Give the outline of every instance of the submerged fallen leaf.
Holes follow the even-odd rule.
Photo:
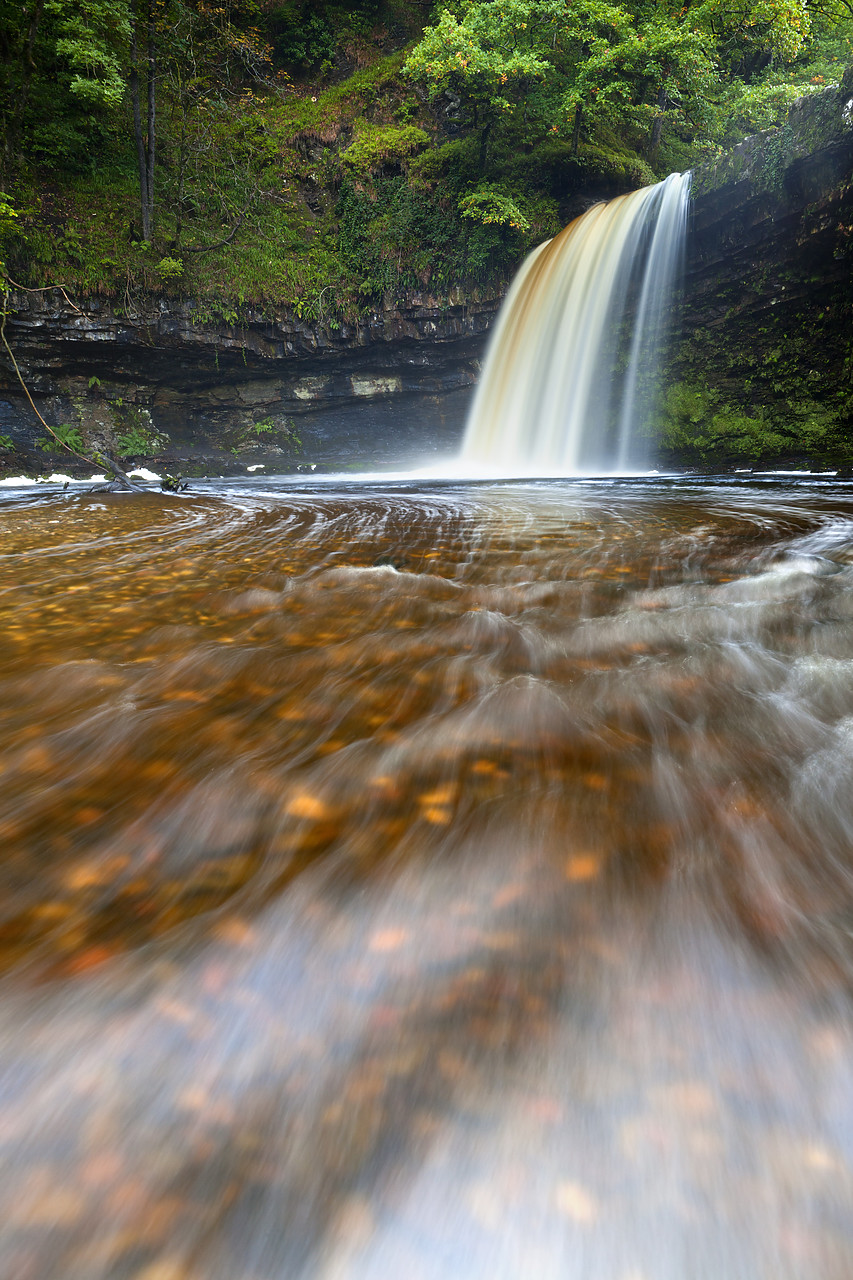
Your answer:
[[[601,871],[602,859],[599,854],[592,853],[572,854],[567,861],[565,869],[566,879],[573,883],[581,883],[590,881],[597,878]]]
[[[555,1200],[558,1211],[579,1225],[591,1225],[599,1217],[599,1208],[595,1197],[579,1183],[570,1181],[558,1183],[555,1192]]]
[[[135,1276],[133,1280],[193,1280],[192,1274],[184,1263],[180,1260],[167,1258],[146,1267]]]
[[[451,783],[419,796],[419,803],[423,806],[442,806],[453,803],[458,793],[458,784]]]
[[[321,800],[307,792],[297,792],[288,803],[285,811],[289,816],[313,820],[321,820],[330,817],[330,810]]]
[[[409,931],[401,928],[392,928],[379,931],[370,938],[368,945],[368,951],[379,953],[387,953],[398,949],[406,943],[410,936]]]
[[[448,825],[452,820],[452,812],[447,809],[436,807],[431,807],[423,810],[422,815],[425,820],[434,825]]]
[[[115,950],[106,946],[93,946],[73,956],[64,963],[63,970],[66,974],[74,976],[88,972],[105,964],[117,954]]]

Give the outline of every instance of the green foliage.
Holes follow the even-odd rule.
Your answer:
[[[14,450],[14,443],[11,437],[4,434],[0,434],[0,450]]]
[[[427,29],[405,64],[405,74],[424,82],[433,96],[450,91],[464,98],[478,121],[486,125],[515,109],[524,94],[525,118],[549,118],[548,131],[575,130],[584,115],[587,127],[598,122],[646,125],[667,112],[669,119],[695,119],[705,111],[704,104],[716,81],[712,37],[679,15],[673,16],[655,9],[649,18],[603,0],[580,0],[569,7],[557,0],[469,0],[456,12],[444,8],[436,25]]]
[[[299,74],[331,71],[334,67],[362,60],[387,36],[386,23],[406,33],[413,24],[412,8],[417,19],[417,8],[404,0],[353,0],[349,3],[335,0],[274,0],[264,12],[264,25],[274,48],[276,59]]]
[[[430,149],[412,158],[408,165],[409,182],[422,191],[432,191],[440,183],[446,183],[453,190],[461,190],[476,162],[476,151],[472,139],[460,138]]]
[[[159,277],[164,283],[182,278],[184,271],[184,265],[183,261],[172,256],[166,255],[159,261],[154,269]]]
[[[20,226],[20,212],[5,193],[0,192],[0,239],[19,230]]]
[[[409,185],[404,176],[377,179],[370,194],[345,181],[336,210],[340,227],[340,255],[345,266],[360,278],[359,292],[367,298],[385,295],[398,299],[409,291],[427,288],[438,292],[451,289],[465,279],[484,285],[502,278],[528,245],[517,229],[498,222],[487,223],[464,217],[454,201],[442,198],[442,193],[425,192]]]
[[[23,227],[23,217],[22,212],[4,192],[0,191],[0,283],[5,276],[5,259],[8,249],[14,241],[26,239]]]
[[[365,177],[385,166],[399,164],[429,145],[429,136],[420,128],[410,125],[399,127],[360,122],[354,142],[341,154],[341,162],[355,174]]]
[[[297,431],[293,417],[277,423],[270,415],[260,420],[246,426],[234,438],[235,442],[229,450],[237,457],[248,448],[254,448],[254,441],[260,441],[263,436],[275,436],[279,444],[294,453],[299,453],[302,449],[302,441]]]
[[[403,54],[393,53],[370,66],[359,70],[341,82],[331,85],[319,94],[313,93],[276,104],[269,116],[276,139],[281,143],[289,143],[302,137],[320,140],[327,143],[337,140],[343,130],[373,106],[385,92],[399,86],[398,76],[403,62]]]
[[[44,452],[58,452],[61,447],[65,446],[77,452],[82,452],[85,447],[82,435],[78,427],[73,424],[63,423],[53,427],[54,434],[40,439],[37,444]]]
[[[297,430],[295,421],[292,417],[286,420],[281,432],[284,440],[294,454],[298,454],[302,452],[303,448],[303,442]]]
[[[625,0],[449,0],[422,29],[426,0],[280,0],[270,5],[241,0],[210,10],[191,0],[156,0],[157,227],[150,246],[137,240],[139,192],[129,95],[128,0],[46,0],[28,60],[29,18],[39,7],[0,0],[7,56],[0,66],[0,112],[12,159],[0,199],[0,252],[12,277],[37,288],[60,280],[72,290],[110,296],[131,311],[146,293],[191,296],[197,315],[238,327],[251,309],[288,310],[307,322],[334,327],[378,301],[414,290],[501,289],[526,249],[557,231],[583,188],[616,192],[652,181],[667,168],[684,168],[722,139],[776,122],[793,96],[824,84],[850,54],[853,22],[843,17],[843,0],[828,0],[820,13],[798,0],[702,0],[696,7],[670,8]],[[778,131],[778,168],[785,160],[785,135]],[[306,79],[296,92],[282,67]]]
[[[126,430],[116,435],[116,443],[120,457],[125,458],[135,456],[146,455],[152,452],[152,434],[140,427],[132,425]]]
[[[741,81],[734,81],[725,96],[725,111],[728,118],[725,133],[728,138],[736,139],[767,128],[783,119],[792,103],[804,94],[818,90],[821,86],[806,86],[774,77],[766,81],[745,86]]]
[[[807,0],[705,0],[691,11],[691,17],[698,27],[713,37],[723,59],[734,68],[746,68],[756,56],[776,56],[789,63],[795,58],[809,37],[813,13]]]
[[[131,404],[126,404],[120,397],[108,400],[108,408],[113,421],[112,435],[118,455],[123,459],[136,457],[151,456],[161,452],[168,443],[168,435],[154,429],[149,412]]]
[[[487,226],[491,225],[508,226],[520,231],[529,231],[530,223],[513,199],[490,184],[484,184],[460,200],[458,207],[463,217]]]
[[[56,54],[71,69],[70,92],[89,108],[114,109],[121,104],[125,91],[124,69],[130,32],[130,24],[127,0],[47,0],[44,10],[55,18],[57,33]]]
[[[572,118],[579,105],[592,120],[646,124],[667,115],[670,123],[705,115],[705,98],[714,91],[716,76],[711,40],[699,30],[657,12],[650,22],[634,22],[627,11],[598,2],[578,11],[580,19],[573,39],[589,52],[578,60],[563,105]]]
[[[516,95],[531,81],[546,75],[552,66],[544,54],[549,33],[554,33],[564,7],[560,0],[486,0],[460,4],[458,13],[448,8],[442,9],[437,23],[425,30],[421,40],[410,53],[404,68],[405,74],[426,84],[433,97],[450,90],[460,93],[473,102],[494,112],[509,111],[514,104],[510,95]]]
[[[291,2],[279,5],[269,14],[269,22],[276,55],[285,64],[307,69],[332,60],[336,45],[336,36],[333,23],[329,15],[311,11]]]

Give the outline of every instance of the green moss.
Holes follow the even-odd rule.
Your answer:
[[[838,404],[828,404],[804,398],[781,401],[773,405],[747,405],[731,403],[719,389],[705,382],[685,380],[671,384],[665,395],[662,409],[659,440],[663,447],[681,461],[706,463],[734,461],[752,461],[805,453],[822,460],[848,456],[850,450]]]
[[[273,130],[278,141],[292,141],[302,135],[328,142],[334,141],[345,127],[377,102],[383,90],[398,86],[398,78],[405,56],[405,51],[399,51],[379,60],[373,66],[359,70],[347,79],[315,95],[307,95],[279,105],[269,113]]]
[[[760,410],[751,414],[722,403],[719,393],[700,383],[679,382],[670,386],[665,395],[662,413],[661,445],[688,461],[705,461],[725,459],[730,457],[753,460],[783,448],[783,438],[773,430]]]
[[[605,180],[633,187],[638,187],[652,184],[657,181],[657,176],[647,162],[639,156],[630,152],[614,150],[601,145],[591,144],[586,146],[573,162],[588,181]]]
[[[412,158],[407,166],[411,185],[420,191],[433,191],[439,183],[449,182],[454,190],[460,190],[471,172],[476,171],[476,143],[474,138],[461,138],[452,140]]]
[[[399,127],[387,125],[373,125],[361,121],[357,128],[355,141],[341,154],[341,161],[351,172],[365,178],[386,166],[400,164],[429,145],[429,136],[421,129],[411,125]]]

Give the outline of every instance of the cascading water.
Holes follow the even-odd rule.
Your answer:
[[[488,350],[482,379],[471,411],[463,447],[463,461],[515,474],[570,474],[587,471],[624,472],[647,466],[645,429],[654,410],[654,376],[665,346],[674,293],[682,265],[691,174],[673,174],[661,183],[594,207],[528,256],[509,291]]]

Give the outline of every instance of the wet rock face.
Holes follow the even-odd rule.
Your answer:
[[[745,287],[772,293],[772,282],[759,286],[755,260],[762,257],[769,268],[777,258],[780,266],[803,250],[815,252],[814,262],[843,264],[829,270],[829,279],[809,281],[817,286],[845,273],[853,262],[851,229],[842,216],[849,211],[853,176],[853,68],[849,69],[842,84],[794,103],[785,125],[752,136],[719,158],[696,169],[693,182],[693,229],[688,268],[687,306],[703,306],[715,274],[742,278]]]
[[[781,408],[806,402],[832,410],[842,432],[853,429],[853,371],[850,360],[850,334],[853,330],[853,67],[839,85],[795,102],[784,125],[756,135],[695,172],[693,211],[685,293],[684,336],[674,361],[674,376],[706,384],[734,403]]]
[[[144,415],[145,421],[132,437],[140,457],[164,456],[170,464],[198,464],[217,470],[267,463],[281,469],[300,465],[343,466],[402,463],[456,450],[471,388],[477,377],[485,335],[500,299],[439,304],[432,298],[414,296],[403,309],[376,312],[357,325],[310,325],[290,316],[272,318],[248,311],[240,327],[200,320],[191,301],[150,300],[131,314],[123,314],[103,299],[78,299],[78,312],[58,293],[17,295],[9,331],[26,378],[48,423],[78,423],[88,444],[88,424],[98,422],[98,447],[104,447],[103,423],[111,423],[116,441],[128,441],[127,414]],[[21,456],[30,454],[44,430],[36,423],[11,370],[4,369],[0,389],[0,429]]]

